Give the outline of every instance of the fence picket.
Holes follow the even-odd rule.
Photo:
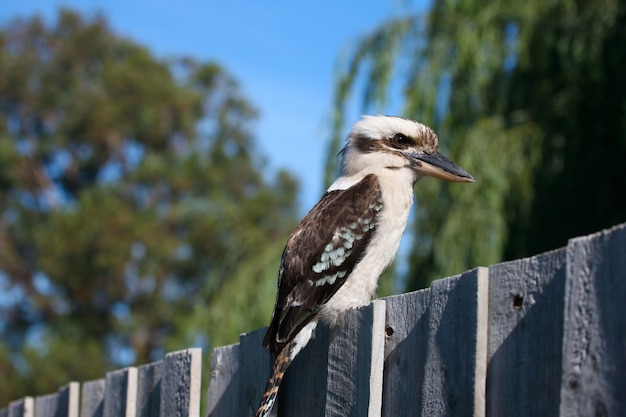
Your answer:
[[[99,379],[82,383],[81,394],[80,417],[103,417],[105,388],[105,379]]]
[[[567,249],[567,273],[563,343],[563,380],[561,390],[561,403],[560,416],[581,415],[608,416],[623,415],[626,407],[626,319],[626,223],[611,229],[592,235],[570,240]]]
[[[110,372],[107,373],[106,378],[104,397],[103,417],[136,417],[137,403],[136,405],[137,385],[137,367],[129,367],[123,369]]]
[[[239,392],[240,404],[238,416],[245,417],[254,416],[262,395],[272,367],[272,361],[268,351],[262,347],[262,341],[267,328],[262,328],[240,336],[239,363],[240,385]],[[276,413],[276,406],[272,412]]]
[[[488,303],[488,269],[478,268],[460,275],[435,281],[431,285],[427,336],[428,348],[424,371],[423,398],[421,412],[423,416],[442,415],[471,415],[481,417],[485,415],[483,398],[486,370],[486,331],[488,327],[485,307]]]
[[[239,344],[235,344],[214,349],[211,358],[211,367],[207,397],[207,417],[221,417],[236,416],[240,415],[239,408],[239,386],[240,382],[239,375]]]
[[[79,383],[73,382],[63,387],[56,393],[38,396],[34,398],[34,413],[35,417],[78,417],[78,407]]]
[[[161,386],[162,382],[161,379],[163,364],[162,360],[144,365],[138,367],[138,380],[137,403],[137,417],[160,417]]]
[[[198,348],[193,348],[167,354],[164,361],[163,370],[161,381],[160,416],[165,417],[199,417],[200,413],[201,374],[202,360],[202,351]]]
[[[565,279],[565,250],[561,249],[529,258],[493,265],[489,269],[490,280],[489,315],[489,357],[487,397],[488,414],[495,416],[555,416],[558,412],[561,372],[561,350]]]
[[[8,411],[8,417],[34,417],[34,401],[33,397],[28,396],[21,399],[13,401],[9,404]]]
[[[382,416],[398,416],[415,417],[420,416],[425,359],[427,350],[428,306],[430,299],[430,289],[427,289],[386,298],[386,332]]]

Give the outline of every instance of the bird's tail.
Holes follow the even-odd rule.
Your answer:
[[[292,358],[290,357],[291,343],[289,343],[280,351],[275,360],[271,375],[268,381],[260,404],[255,417],[268,417],[275,403],[280,385],[283,379],[285,372],[292,361]]]

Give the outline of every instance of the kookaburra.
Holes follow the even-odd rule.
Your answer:
[[[474,182],[473,177],[444,156],[438,152],[438,139],[433,130],[423,124],[400,117],[386,116],[365,116],[353,125],[341,154],[340,175],[292,233],[284,249],[278,275],[278,293],[271,321],[263,343],[276,358],[268,383],[256,416],[267,416],[273,407],[281,381],[288,366],[313,336],[318,321],[323,320],[331,326],[336,325],[346,311],[369,304],[375,293],[378,279],[394,259],[402,237],[413,201],[413,192],[416,181],[425,175],[452,182]]]

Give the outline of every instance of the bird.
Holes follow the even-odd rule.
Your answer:
[[[278,287],[276,301],[269,326],[262,343],[276,359],[255,417],[265,417],[269,415],[276,401],[279,388],[288,366],[311,339],[319,322],[323,321],[332,328],[339,325],[346,312],[369,304],[375,295],[379,278],[395,258],[413,203],[415,182],[425,176],[453,182],[470,183],[475,181],[472,176],[439,152],[438,137],[432,129],[421,123],[400,116],[366,115],[353,124],[341,153],[339,175],[291,234],[283,251],[278,273]]]

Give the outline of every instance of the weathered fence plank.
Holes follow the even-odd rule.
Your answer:
[[[485,401],[484,397],[487,353],[487,342],[488,268],[478,268],[458,276],[435,281],[431,285],[427,336],[428,348],[424,372],[422,416],[471,416],[480,417],[485,415]]]
[[[563,299],[565,284],[565,249],[532,257],[494,265],[489,268],[490,283],[489,290],[489,336],[487,401],[488,416],[556,416],[558,412],[561,379]]]
[[[137,403],[137,417],[160,417],[160,409],[162,378],[163,361],[159,361],[143,365],[138,367],[138,380]]]
[[[240,378],[240,386],[239,390],[240,406],[238,416],[245,417],[254,416],[262,395],[272,367],[272,361],[268,350],[262,347],[262,341],[267,329],[263,328],[246,334],[241,335],[240,340],[239,374]],[[277,407],[273,407],[273,415],[275,415]]]
[[[59,402],[58,406],[59,414],[55,417],[79,417],[80,395],[80,383],[76,382],[71,382],[59,390]]]
[[[164,361],[161,381],[160,416],[165,417],[199,417],[200,413],[202,351],[198,348],[193,348],[167,354]]]
[[[421,404],[425,361],[427,349],[428,313],[428,305],[430,301],[430,289],[408,293],[386,298],[386,332],[382,416],[395,416],[416,417],[421,415]]]
[[[35,417],[55,417],[57,411],[58,399],[58,393],[53,393],[51,394],[38,396],[34,398],[34,411]]]
[[[239,373],[239,344],[234,344],[214,349],[212,352],[207,398],[207,417],[239,416],[239,386],[240,382]]]
[[[382,369],[384,361],[384,336],[385,304],[383,300],[376,300],[366,307],[361,308],[347,315],[346,322],[331,335],[328,352],[328,378],[326,394],[326,416],[338,416],[348,417],[366,416],[375,417],[380,416],[381,409],[382,379]]]
[[[326,394],[328,379],[328,354],[330,335],[330,329],[326,326],[320,324],[316,330],[314,337],[304,349],[298,355],[288,369],[278,397],[278,415],[289,415],[287,409],[293,414],[296,409],[300,417],[312,417],[326,414]]]
[[[103,417],[105,388],[105,379],[99,379],[82,383],[81,392],[80,417]]]
[[[63,387],[56,393],[34,397],[34,409],[35,417],[78,417],[79,397],[79,389],[80,384],[76,382],[73,382]]]
[[[8,411],[8,417],[34,417],[34,401],[33,397],[28,396],[18,400],[13,401],[9,404]]]
[[[278,415],[319,416],[380,416],[381,409],[384,353],[385,301],[377,300],[370,305],[354,311],[346,316],[346,321],[338,328],[332,331],[325,326],[319,324],[315,337],[298,356],[288,370],[279,393],[278,406]]]
[[[565,295],[565,309],[563,343],[563,378],[561,390],[561,416],[583,415],[604,416],[624,415],[626,406],[626,224],[589,236],[570,240],[567,249],[567,279]]]
[[[110,372],[107,373],[106,377],[104,398],[103,417],[136,417],[137,373],[137,367],[129,367],[123,369]]]

